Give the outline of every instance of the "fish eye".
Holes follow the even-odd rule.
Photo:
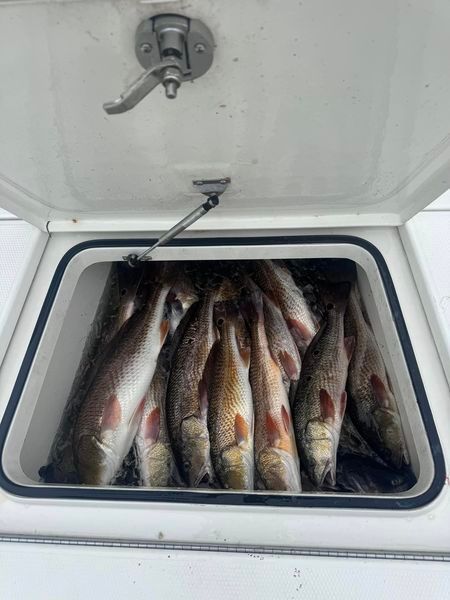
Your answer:
[[[317,349],[313,351],[313,356],[318,356],[320,353],[321,352]]]
[[[120,294],[121,296],[125,296],[127,292],[127,291],[124,287],[122,290],[121,288]]]
[[[326,309],[329,310],[330,310],[334,309],[334,305],[333,303],[329,303],[326,305]]]
[[[219,327],[223,325],[224,321],[224,318],[221,317],[217,319],[217,323]]]
[[[309,382],[312,378],[311,374],[310,376],[309,374],[306,378],[306,381]]]

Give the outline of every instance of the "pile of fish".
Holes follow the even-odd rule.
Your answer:
[[[84,362],[56,438],[49,464],[41,469],[42,480],[91,485],[139,485],[149,487],[207,487],[232,490],[319,491],[370,493],[404,491],[414,484],[399,414],[381,353],[359,295],[353,262],[283,261],[262,260],[219,263],[156,263],[133,269],[122,264],[112,267],[118,270],[119,296],[112,321],[104,311],[95,358]]]

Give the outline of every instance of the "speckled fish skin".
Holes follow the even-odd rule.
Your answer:
[[[326,319],[307,351],[303,361],[302,369],[293,408],[296,435],[302,459],[302,464],[315,486],[320,487],[327,477],[334,485],[336,470],[336,457],[340,432],[346,405],[346,396],[345,387],[349,363],[354,343],[354,338],[344,339],[344,315],[350,284],[337,284],[331,287]]]
[[[290,272],[282,261],[263,260],[257,261],[254,275],[257,282],[267,296],[279,306],[302,357],[318,330],[318,324],[300,288],[296,285]]]
[[[255,424],[254,444],[255,448],[255,462],[258,477],[266,489],[273,490],[297,492],[301,491],[300,466],[294,434],[288,396],[283,381],[281,370],[271,355],[265,331],[262,295],[254,291],[251,297],[253,302],[245,308],[251,331],[251,355],[250,378],[254,404]]]
[[[208,412],[208,425],[210,436],[213,466],[220,483],[225,489],[252,490],[254,485],[253,416],[252,393],[249,380],[250,348],[249,340],[242,317],[231,307],[215,314],[220,333],[220,340],[215,349],[213,374]]]
[[[359,433],[352,420],[347,409],[344,417],[339,440],[338,453],[338,460],[346,456],[359,457],[362,459],[368,458],[381,466],[387,466],[383,460],[370,446]]]
[[[135,442],[142,485],[148,487],[169,487],[179,482],[179,476],[169,438],[166,419],[166,395],[170,365],[168,358],[168,353],[163,350],[160,354],[151,384],[145,396],[145,403],[142,418],[136,435]]]
[[[279,307],[265,295],[263,296],[264,306],[264,312],[265,328],[269,346],[273,357],[281,371],[286,389],[289,393],[292,384],[295,393],[300,375],[301,365],[301,360],[299,352]]]
[[[213,310],[217,294],[217,290],[208,290],[200,301],[175,353],[169,380],[167,399],[167,419],[170,436],[177,463],[186,482],[191,487],[196,487],[201,483],[210,482],[213,478],[213,471],[210,456],[210,443],[207,425],[207,394],[208,384],[205,378],[205,367],[212,348],[217,338],[217,333],[213,320]]]
[[[349,399],[349,411],[355,424],[362,435],[385,461],[395,468],[399,469],[405,464],[410,464],[396,401],[390,387],[383,359],[376,340],[371,328],[364,317],[359,298],[357,287],[353,285],[345,317],[345,327],[348,334],[355,336],[356,342],[355,349],[349,369],[348,385]]]
[[[108,485],[114,477],[131,446],[139,424],[143,407],[143,400],[151,382],[159,353],[169,329],[169,322],[163,318],[166,298],[171,286],[170,282],[162,282],[155,285],[147,304],[143,309],[132,316],[118,335],[118,342],[112,348],[95,377],[78,416],[73,439],[76,464],[81,483],[93,485]]]

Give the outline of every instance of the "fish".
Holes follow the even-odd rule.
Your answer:
[[[166,419],[166,394],[169,375],[170,363],[168,359],[168,352],[162,351],[159,356],[155,372],[149,388],[145,396],[145,402],[141,421],[135,439],[135,444],[140,475],[141,485],[148,487],[168,487],[181,483],[169,437]]]
[[[265,330],[263,303],[262,293],[252,292],[249,300],[244,301],[242,308],[250,327],[251,347],[250,380],[254,405],[255,424],[254,437],[256,476],[268,490],[301,492],[300,466],[292,423],[290,405],[281,370],[271,353]]]
[[[358,457],[365,459],[367,458],[383,467],[387,466],[385,462],[370,446],[357,430],[347,410],[344,416],[340,434],[338,449],[338,457],[341,459],[347,456]]]
[[[297,347],[280,310],[278,306],[264,294],[263,296],[264,316],[265,328],[268,342],[271,353],[282,374],[283,382],[289,394],[294,396],[300,375],[301,365],[301,358]]]
[[[254,486],[254,452],[253,443],[254,425],[252,392],[249,379],[250,353],[250,342],[243,319],[234,305],[229,304],[216,311],[216,324],[220,333],[220,338],[215,349],[212,379],[208,410],[208,426],[210,437],[212,462],[215,473],[223,489],[252,490]]]
[[[326,318],[307,351],[304,358],[299,382],[293,408],[294,423],[297,441],[304,466],[313,484],[318,487],[322,486],[326,478],[335,484],[337,451],[342,422],[346,408],[347,396],[345,389],[349,362],[352,355],[354,344],[354,337],[344,337],[344,314],[347,302],[350,284],[345,282],[328,286],[323,292],[326,308]]]
[[[172,447],[183,478],[190,487],[197,487],[201,484],[212,483],[214,476],[210,454],[210,442],[207,424],[208,396],[207,362],[212,348],[218,337],[217,330],[213,321],[214,305],[218,297],[218,288],[212,288],[207,290],[193,312],[192,317],[174,354],[167,392],[167,420]]]
[[[135,439],[136,456],[140,474],[140,484],[147,487],[161,487],[180,486],[182,483],[171,446],[166,419],[166,399],[168,382],[173,355],[183,331],[186,326],[185,317],[190,308],[198,301],[198,296],[190,279],[182,270],[169,294],[167,306],[170,323],[169,332],[164,346],[159,355],[156,370],[149,388],[146,394],[142,418]]]
[[[354,336],[356,341],[355,350],[349,368],[348,380],[349,404],[349,412],[358,430],[385,462],[398,470],[410,463],[397,404],[391,388],[382,355],[373,332],[364,315],[357,287],[353,284],[345,317],[345,331]]]
[[[404,469],[400,472],[378,462],[368,457],[363,457],[349,454],[343,457],[338,454],[338,458],[336,478],[336,485],[323,488],[327,491],[352,493],[357,494],[365,494],[396,493],[408,490],[416,483],[416,478],[408,469]]]
[[[270,299],[279,307],[302,357],[318,330],[318,324],[300,288],[296,285],[290,272],[282,261],[261,260],[256,262],[254,275],[256,282]]]
[[[91,485],[106,485],[111,482],[121,465],[133,442],[141,418],[145,400],[145,395],[150,385],[156,366],[158,355],[168,333],[170,325],[169,320],[164,318],[166,299],[172,285],[171,277],[163,276],[162,280],[155,284],[145,307],[133,315],[121,329],[112,343],[109,351],[93,380],[77,419],[73,439],[75,462],[81,483]]]
[[[115,320],[117,330],[119,330],[124,324],[133,314],[139,306],[139,300],[137,296],[139,286],[143,277],[143,265],[141,264],[135,267],[131,267],[125,262],[117,263],[118,285],[119,298],[117,312]]]

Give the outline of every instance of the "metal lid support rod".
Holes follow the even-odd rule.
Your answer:
[[[152,259],[150,253],[158,247],[167,243],[185,230],[191,225],[211,210],[219,205],[219,196],[223,193],[230,182],[230,178],[225,178],[218,180],[212,180],[194,181],[193,184],[198,190],[201,193],[208,196],[208,200],[195,209],[161,236],[153,245],[138,255],[133,253],[122,257],[131,266],[135,266],[141,261],[147,261]]]

